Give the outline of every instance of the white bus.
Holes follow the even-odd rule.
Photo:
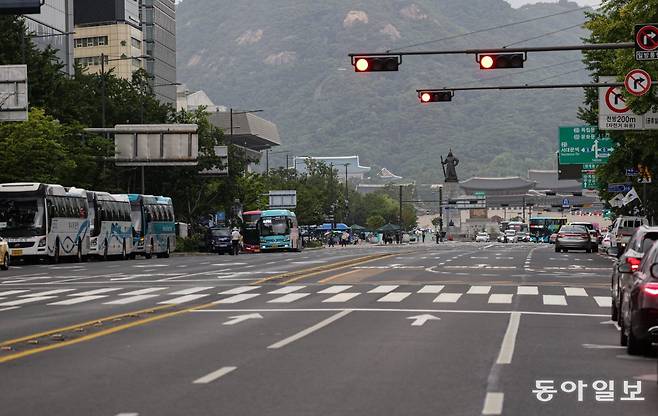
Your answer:
[[[132,256],[138,254],[143,256],[148,259],[155,255],[159,258],[168,258],[176,248],[175,217],[172,200],[170,197],[148,195],[130,194],[128,196],[130,202],[133,232],[133,249]]]
[[[87,191],[87,198],[89,209],[90,235],[90,255],[95,255],[107,260],[109,256],[121,256],[125,261],[133,251],[133,241],[130,202],[127,195],[113,195],[106,192],[95,192]]]
[[[69,192],[63,186],[35,183],[9,183],[0,185],[0,236],[6,238],[9,244],[10,254],[13,258],[46,258],[57,264],[62,256],[70,256],[80,262],[89,252],[89,232],[88,207],[85,190],[73,189]]]

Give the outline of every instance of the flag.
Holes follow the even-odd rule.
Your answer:
[[[625,205],[626,205],[635,200],[636,199],[640,200],[639,199],[639,197],[637,193],[633,187],[626,195],[622,200],[622,204]]]
[[[622,206],[622,202],[623,196],[622,194],[617,194],[610,200],[607,202],[613,207],[620,207]]]

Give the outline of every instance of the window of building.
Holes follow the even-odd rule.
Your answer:
[[[86,47],[103,46],[108,45],[108,36],[96,36],[98,37],[93,37],[79,38],[75,39],[74,46],[75,48]]]
[[[139,49],[141,49],[141,45],[142,43],[140,40],[133,37],[131,37],[131,43],[132,47]]]

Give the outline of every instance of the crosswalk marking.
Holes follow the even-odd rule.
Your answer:
[[[462,293],[441,293],[435,298],[433,302],[436,303],[456,303],[462,295]]]
[[[0,308],[0,312],[12,310],[18,309],[21,307],[17,306],[13,306],[15,307],[10,307]]]
[[[387,293],[391,292],[399,287],[399,285],[381,285],[371,290],[366,293]]]
[[[595,300],[599,307],[611,307],[612,305],[612,298],[609,296],[594,296],[594,300]]]
[[[210,295],[206,294],[190,294],[188,295],[182,296],[172,299],[167,300],[160,302],[157,303],[159,304],[167,304],[176,305],[188,302],[199,299]]]
[[[213,287],[193,287],[191,288],[185,289],[174,292],[168,293],[171,295],[188,295],[199,292],[204,291],[206,291],[215,288]]]
[[[144,300],[160,296],[158,295],[152,295],[145,294],[143,295],[138,295],[121,298],[116,300],[103,303],[103,304],[108,305],[121,305],[133,303]]]
[[[21,295],[20,297],[36,297],[47,296],[64,293],[76,290],[74,289],[55,289],[57,290],[52,290],[48,291],[29,294],[25,295]]]
[[[122,296],[132,296],[143,295],[154,292],[168,289],[168,287],[154,287],[150,288],[147,288],[133,291],[119,294]]]
[[[490,290],[491,290],[491,286],[471,286],[468,291],[467,294],[489,294]]]
[[[442,285],[426,285],[417,292],[418,293],[422,293],[437,294],[446,286]]]
[[[233,295],[240,294],[254,290],[260,288],[260,286],[243,286],[239,287],[228,290],[221,292],[219,292],[219,294],[224,295]]]
[[[411,292],[392,292],[378,299],[377,302],[400,302],[410,295],[411,295]]]
[[[351,285],[334,285],[329,287],[318,292],[318,293],[323,294],[335,294],[340,293],[351,288],[353,286]]]
[[[326,303],[339,303],[348,301],[354,298],[359,295],[360,295],[360,293],[350,292],[342,292],[344,293],[339,293],[326,299],[321,302]]]
[[[6,296],[23,293],[31,291],[29,290],[9,290],[11,291],[0,292],[0,296]]]
[[[488,300],[489,305],[490,304],[511,304],[512,302],[513,295],[511,294],[491,294]]]
[[[214,304],[232,304],[237,303],[256,297],[260,295],[261,294],[252,294],[242,293],[244,294],[239,294],[214,302]]]
[[[584,297],[588,296],[587,292],[582,288],[576,288],[566,287],[564,289],[566,296],[580,296]]]
[[[103,298],[107,297],[107,295],[91,295],[89,296],[79,296],[52,303],[48,303],[48,305],[56,305],[67,306],[86,302]]]
[[[561,295],[543,295],[543,303],[546,305],[558,305],[565,306],[567,305],[566,298],[565,296]]]
[[[269,292],[267,293],[272,294],[288,294],[302,289],[306,287],[307,286],[286,286]]]
[[[89,296],[102,294],[111,292],[116,291],[123,290],[123,288],[100,288],[102,289],[98,289],[89,291],[70,294],[67,296],[76,296],[74,297],[83,296]]]
[[[12,301],[0,303],[0,306],[14,306],[23,305],[28,303],[39,302],[39,301],[52,299],[58,297],[56,296],[41,296],[39,297],[30,297]]]
[[[517,294],[520,295],[538,295],[538,287],[536,286],[518,286],[517,289]]]
[[[310,295],[310,293],[291,293],[268,301],[268,303],[290,303],[303,298]]]

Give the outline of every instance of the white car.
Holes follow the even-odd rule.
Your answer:
[[[612,237],[610,233],[607,233],[603,236],[601,244],[602,249],[606,250],[611,247],[612,243]]]
[[[476,243],[477,242],[488,242],[490,241],[490,237],[488,233],[484,232],[478,232],[475,238]]]
[[[515,243],[518,241],[518,237],[516,232],[517,231],[508,229],[508,230],[505,231],[503,237],[503,242],[506,238],[507,242],[513,243]]]

